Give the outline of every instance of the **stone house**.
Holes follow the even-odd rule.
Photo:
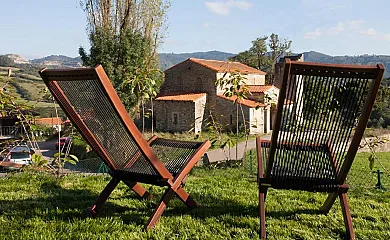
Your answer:
[[[165,71],[165,80],[158,95],[155,100],[154,105],[156,128],[165,131],[188,131],[193,129],[196,132],[200,132],[205,126],[206,121],[210,120],[210,116],[228,129],[234,129],[236,125],[236,106],[232,103],[235,101],[234,96],[230,98],[223,96],[223,89],[215,85],[216,79],[224,78],[228,78],[233,71],[237,71],[244,75],[246,79],[246,83],[253,95],[241,102],[242,110],[239,108],[239,124],[243,125],[242,112],[244,113],[246,125],[249,127],[251,134],[260,133],[268,133],[271,127],[270,101],[268,96],[270,96],[272,101],[276,101],[278,93],[278,89],[273,86],[265,86],[265,72],[250,67],[241,63],[233,62],[190,58],[185,61],[178,64],[170,68]]]

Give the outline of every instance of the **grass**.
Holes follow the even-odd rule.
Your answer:
[[[110,179],[106,176],[97,176],[69,175],[57,180],[48,175],[27,173],[15,174],[0,178],[0,203],[4,213],[0,215],[0,239],[258,239],[259,222],[258,217],[258,193],[256,181],[245,168],[209,169],[197,168],[192,172],[186,186],[189,193],[201,203],[201,207],[190,211],[177,198],[171,201],[157,226],[150,231],[144,232],[143,227],[164,189],[147,185],[154,197],[151,201],[141,201],[122,183],[115,190],[97,218],[85,218],[85,211],[91,204]],[[268,239],[341,239],[345,237],[345,232],[341,210],[338,201],[333,207],[327,217],[316,212],[326,198],[326,194],[293,191],[271,190],[267,196],[266,209]],[[385,192],[369,188],[352,188],[348,194],[357,239],[390,239],[390,191]],[[368,166],[365,154],[358,154],[354,167],[361,168]],[[381,153],[379,157],[384,158],[385,165],[390,168],[390,153]],[[385,183],[390,189],[390,182]]]

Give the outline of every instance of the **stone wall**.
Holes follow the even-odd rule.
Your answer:
[[[161,88],[160,93],[184,92],[189,93],[206,93],[211,96],[216,94],[216,88],[215,84],[216,76],[216,71],[209,69],[191,61],[187,60],[165,71],[165,80]]]
[[[195,123],[195,102],[173,101],[155,101],[155,109],[156,129],[162,131],[182,132],[187,131],[194,127]]]
[[[226,127],[226,129],[227,129],[231,130],[236,129],[236,105],[233,104],[233,102],[217,97],[217,105],[216,109],[213,109],[212,111],[216,121]],[[242,105],[246,123],[248,127],[249,125],[250,114],[249,111],[251,109],[246,106]],[[240,107],[238,109],[238,116],[239,120],[238,121],[239,125],[242,125],[244,123]]]
[[[207,93],[207,100],[203,106],[195,107],[199,109],[203,108],[203,119],[197,121],[202,123],[202,129],[205,125],[204,119],[208,119],[209,113],[211,108],[215,108],[216,104],[216,88],[215,83],[216,79],[216,71],[210,69],[206,67],[200,65],[189,60],[187,60],[165,71],[165,80],[161,88],[160,94],[176,92],[185,93]],[[199,117],[201,110],[198,110]]]
[[[246,75],[242,75],[247,79],[245,81],[246,85],[265,85],[265,75],[253,74],[244,74]],[[216,79],[224,78],[226,79],[230,77],[230,74],[228,73],[227,72],[225,76],[225,73],[217,73],[216,75]],[[219,87],[217,87],[217,94],[221,94],[225,91]]]
[[[202,98],[194,103],[187,102],[167,101],[156,101],[155,108],[156,127],[161,130],[176,131],[187,131],[192,128],[195,128],[195,132],[201,131],[205,124],[204,120],[209,118],[210,111],[223,124],[231,129],[235,129],[236,125],[236,106],[231,102],[217,97],[217,93],[222,93],[221,89],[217,89],[214,82],[225,74],[220,73],[191,61],[187,60],[165,71],[165,80],[160,90],[160,94],[173,93],[207,93],[207,100]],[[265,85],[265,75],[251,74],[246,75],[246,84],[251,85]],[[249,127],[250,112],[250,108],[243,106],[247,126]],[[172,124],[172,114],[176,113],[180,113],[180,123],[176,124]],[[239,124],[243,123],[242,115],[240,109],[239,116]],[[228,73],[225,77],[229,77]]]
[[[205,109],[207,97],[206,95],[203,97],[202,97],[195,102],[195,124],[194,129],[195,133],[197,133],[201,132],[202,128],[205,124],[205,118],[206,107]]]
[[[165,131],[180,132],[188,131],[193,128],[196,133],[201,132],[204,116],[206,101],[206,95],[193,102],[189,101],[155,101],[155,112],[156,128],[161,131]]]

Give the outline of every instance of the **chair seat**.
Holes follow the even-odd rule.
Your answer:
[[[198,142],[175,141],[161,138],[158,138],[150,144],[153,150],[160,160],[171,174],[175,178],[182,168],[187,165],[188,162],[191,158],[194,152],[199,148],[202,143]],[[111,173],[120,179],[129,180],[146,183],[160,181],[162,185],[166,185],[164,180],[141,155],[131,166],[116,170]]]
[[[330,157],[330,153],[325,150],[327,149],[318,147],[315,151],[307,151],[303,148],[295,148],[291,146],[283,146],[283,147],[276,149],[275,157],[269,179],[261,179],[260,183],[270,184],[272,188],[281,189],[301,190],[315,192],[330,192],[335,191],[338,187],[337,180],[337,171]],[[262,149],[265,153],[264,156],[268,157],[269,144],[263,144]]]

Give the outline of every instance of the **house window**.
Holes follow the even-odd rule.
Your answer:
[[[181,77],[178,77],[177,81],[178,91],[183,91],[184,87],[183,80]]]
[[[172,123],[174,124],[178,124],[178,113],[174,112],[173,114],[172,112]]]

